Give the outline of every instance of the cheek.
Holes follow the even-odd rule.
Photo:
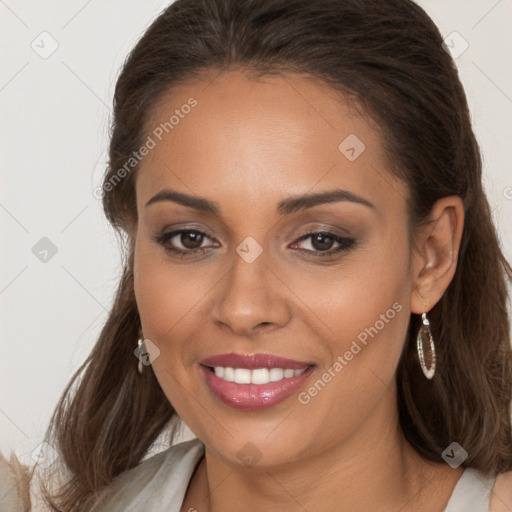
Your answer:
[[[385,253],[381,252],[372,265],[354,266],[353,272],[344,273],[335,285],[328,279],[316,282],[314,287],[302,282],[304,297],[308,297],[307,305],[311,310],[319,313],[315,324],[309,326],[313,332],[317,326],[322,335],[326,355],[316,374],[297,398],[304,415],[303,432],[309,432],[314,435],[319,423],[337,425],[329,434],[323,433],[326,442],[335,442],[339,435],[347,436],[383,401],[391,407],[395,385],[395,375],[407,330],[409,319],[407,257],[397,252],[391,260]]]
[[[340,424],[354,424],[377,403],[384,392],[393,389],[396,370],[409,324],[409,305],[410,281],[408,245],[397,240],[396,244],[381,244],[380,250],[371,249],[352,259],[353,263],[338,271],[319,276],[313,280],[305,276],[296,279],[294,291],[302,298],[307,308],[315,313],[315,322],[309,326],[313,332],[320,333],[325,343],[326,356],[318,370],[316,377],[300,399],[302,404],[308,403],[315,415],[322,416],[322,411],[329,410],[329,414],[339,415]],[[346,415],[349,411],[351,419],[349,423]]]
[[[407,244],[398,241],[394,244],[378,244],[378,251],[375,247],[371,249],[361,248],[337,268],[333,267],[307,274],[294,271],[282,279],[292,283],[290,287],[303,304],[303,309],[311,311],[316,319],[316,328],[323,337],[333,340],[345,340],[336,348],[341,350],[348,340],[356,338],[358,334],[375,325],[383,332],[401,331],[400,327],[393,324],[402,323],[404,315],[395,315],[397,309],[406,310],[409,306],[410,283],[409,256]],[[395,318],[400,318],[398,322],[394,322]],[[383,320],[385,324],[385,330],[382,325]]]
[[[151,339],[152,337],[158,342],[162,343],[187,316],[193,315],[196,309],[200,308],[202,300],[208,295],[209,283],[204,274],[199,271],[191,275],[184,265],[171,265],[166,259],[163,251],[149,247],[147,243],[136,244],[134,267],[134,282],[135,294],[145,336]]]
[[[210,405],[197,390],[197,378],[191,377],[190,366],[201,354],[202,347],[199,341],[204,338],[205,320],[207,314],[206,300],[220,277],[219,272],[196,269],[193,273],[184,266],[169,263],[166,259],[164,253],[147,244],[141,243],[135,248],[134,281],[135,294],[141,320],[144,337],[148,338],[158,346],[161,354],[152,362],[152,369],[163,391],[180,418],[193,428],[196,434],[200,433],[202,438],[209,438],[208,425],[204,426],[204,410]],[[218,436],[218,432],[213,433]]]

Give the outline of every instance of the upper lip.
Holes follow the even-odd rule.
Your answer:
[[[203,365],[213,367],[226,367],[252,369],[266,368],[301,369],[311,365],[312,363],[294,360],[271,354],[262,353],[250,354],[245,354],[229,353],[227,354],[221,354],[208,357],[199,362]]]

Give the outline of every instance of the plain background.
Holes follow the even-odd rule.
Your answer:
[[[109,119],[115,79],[123,60],[147,26],[168,2],[133,0],[0,0],[0,231],[1,235],[0,263],[0,449],[4,454],[14,450],[23,461],[31,462],[31,453],[41,442],[52,411],[66,383],[90,351],[106,318],[119,277],[120,257],[115,236],[103,216],[101,204],[94,194],[105,169]],[[456,60],[468,96],[476,133],[484,156],[486,188],[507,257],[512,259],[512,154],[510,150],[512,138],[512,0],[424,0],[420,2],[457,52],[470,45]],[[57,252],[44,263],[32,252],[43,237],[50,240]],[[58,43],[57,49],[50,56],[42,55]]]

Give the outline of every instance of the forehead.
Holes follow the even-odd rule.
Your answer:
[[[373,197],[372,203],[378,203],[386,188],[404,197],[403,185],[388,172],[379,129],[369,118],[350,106],[342,94],[318,80],[291,74],[253,79],[241,71],[230,71],[175,88],[158,103],[148,124],[146,136],[151,138],[154,146],[140,164],[137,179],[137,194],[143,202],[164,187],[170,187],[184,192],[212,198],[221,203],[225,199],[237,198],[246,203],[278,202],[288,195],[296,195],[342,187],[356,194]]]

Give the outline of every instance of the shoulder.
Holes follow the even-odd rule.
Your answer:
[[[507,472],[503,473],[497,478],[492,491],[490,505],[491,512],[509,512],[512,508],[512,470]]]
[[[476,512],[510,512],[512,509],[512,471],[503,473],[496,478],[473,468],[467,468],[457,483],[454,489],[451,497],[444,512],[465,512],[469,510]]]
[[[204,446],[199,440],[195,439],[190,441],[179,443],[147,459],[137,466],[119,475],[109,487],[103,492],[93,506],[93,512],[100,512],[104,511],[113,512],[125,512],[139,510],[143,503],[145,511],[157,511],[164,510],[173,511],[172,505],[180,504],[183,500],[190,480],[197,464],[204,454]]]
[[[491,490],[495,481],[494,477],[473,468],[466,468],[454,488],[452,494],[444,511],[442,512],[465,512],[469,511],[476,512],[488,512],[491,498]]]

